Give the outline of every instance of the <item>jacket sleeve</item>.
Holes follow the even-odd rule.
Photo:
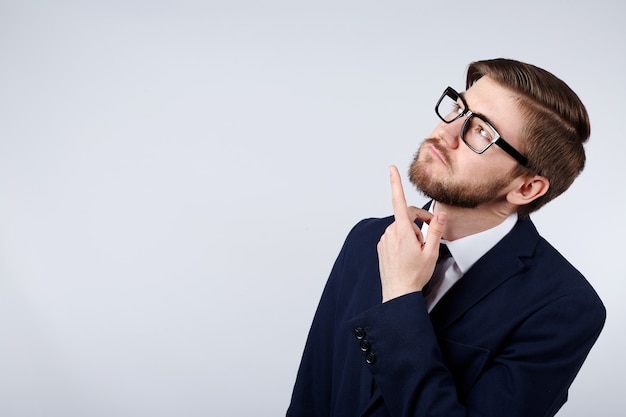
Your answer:
[[[389,301],[373,308],[351,320],[352,327],[363,329],[363,339],[368,347],[365,359],[382,395],[385,406],[391,416],[444,416],[448,417],[465,416],[466,412],[457,399],[454,381],[444,362],[429,318],[424,300],[421,292],[415,292]]]
[[[476,379],[463,389],[462,381],[457,381],[446,364],[441,342],[435,334],[421,293],[416,291],[375,307],[356,317],[350,322],[353,326],[363,328],[369,347],[369,368],[377,384],[390,415],[396,417],[455,416],[508,417],[542,417],[553,416],[565,401],[568,389],[600,332],[604,322],[605,312],[603,305],[578,294],[564,296],[532,314],[516,329],[512,329],[505,345],[497,352],[481,351],[478,347],[466,346],[456,352],[459,364],[476,368]],[[466,352],[466,358],[458,358],[459,352]]]

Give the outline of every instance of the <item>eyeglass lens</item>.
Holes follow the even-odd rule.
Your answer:
[[[470,114],[464,124],[462,131],[462,138],[474,151],[481,152],[488,148],[497,137],[497,133],[492,129],[488,123],[478,116],[474,114]],[[445,94],[437,107],[437,113],[445,122],[452,122],[467,112],[462,101],[447,94]]]

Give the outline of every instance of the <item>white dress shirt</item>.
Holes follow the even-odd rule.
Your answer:
[[[517,213],[513,213],[498,225],[490,229],[452,241],[441,240],[446,244],[452,256],[437,264],[433,275],[431,289],[426,298],[426,302],[429,312],[433,309],[436,304],[443,296],[469,269],[478,260],[512,230],[518,219]],[[428,224],[424,222],[421,230],[425,239],[427,238]],[[429,211],[433,213],[434,202],[432,203]]]

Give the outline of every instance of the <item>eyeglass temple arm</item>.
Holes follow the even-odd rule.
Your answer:
[[[519,152],[507,142],[501,138],[499,138],[495,141],[495,145],[496,144],[508,153],[519,162],[523,166],[528,168],[532,168],[529,163],[528,159],[523,155]]]

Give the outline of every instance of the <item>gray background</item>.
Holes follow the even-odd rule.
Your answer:
[[[348,230],[363,217],[390,215],[388,165],[397,164],[404,173],[418,145],[437,123],[432,106],[445,86],[463,89],[464,71],[471,60],[498,57],[515,58],[542,66],[565,80],[584,100],[593,119],[587,169],[567,193],[533,217],[544,235],[589,278],[605,302],[609,314],[606,328],[575,382],[561,416],[623,416],[624,320],[622,297],[626,275],[620,241],[624,235],[624,70],[625,64],[623,6],[617,1],[436,2],[382,1],[99,1],[1,0],[0,5],[0,415],[8,417],[195,416],[283,416],[310,322],[330,268]],[[407,188],[408,202],[418,205],[426,200]]]

